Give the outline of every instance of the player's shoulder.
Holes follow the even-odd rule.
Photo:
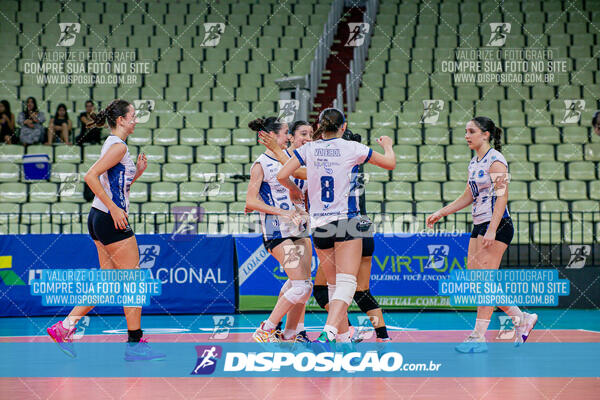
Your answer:
[[[495,149],[491,149],[488,155],[489,160],[488,161],[490,165],[496,161],[500,161],[501,163],[506,164],[506,160],[503,154],[499,151]]]

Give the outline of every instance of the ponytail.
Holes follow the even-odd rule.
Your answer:
[[[493,145],[494,149],[500,152],[502,147],[501,139],[502,133],[502,129],[495,127],[494,132],[490,132],[490,134],[493,139]]]
[[[114,129],[116,126],[116,122],[119,117],[125,117],[129,109],[130,103],[124,100],[116,99],[111,102],[105,109],[101,110],[97,113],[92,113],[90,116],[93,122],[86,124],[86,128],[91,128],[95,126],[99,127],[103,127],[108,122],[109,127]]]
[[[339,110],[334,108],[327,108],[320,113],[319,118],[319,126],[313,134],[313,140],[317,140],[322,139],[325,132],[336,132],[342,127],[345,122],[345,118],[343,113]]]
[[[277,117],[269,117],[267,118],[258,118],[249,122],[248,127],[252,130],[256,132],[264,131],[265,132],[273,132],[277,133],[281,128],[282,124]]]

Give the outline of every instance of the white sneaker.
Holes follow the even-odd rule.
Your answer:
[[[472,333],[465,340],[464,342],[456,346],[455,349],[457,352],[464,353],[478,353],[487,352],[488,349],[485,337],[480,337]]]
[[[532,314],[523,312],[523,321],[515,328],[516,332],[515,342],[515,346],[519,346],[527,340],[530,333],[534,328],[536,324],[538,319],[538,315],[534,313]]]

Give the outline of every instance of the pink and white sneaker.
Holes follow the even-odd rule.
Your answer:
[[[530,314],[530,313],[523,312],[523,320],[516,328],[515,346],[519,346],[527,341],[528,337],[535,326],[538,320],[538,315],[534,313]]]
[[[48,328],[47,327],[47,332],[54,342],[58,344],[59,348],[66,354],[70,357],[74,358],[76,357],[76,353],[74,349],[73,339],[73,335],[76,331],[76,327],[74,326],[69,329],[63,327],[62,321],[60,321],[55,324]]]

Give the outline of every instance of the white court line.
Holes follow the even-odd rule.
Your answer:
[[[600,333],[600,331],[591,330],[585,329],[577,329],[578,331],[589,332],[596,333]]]

